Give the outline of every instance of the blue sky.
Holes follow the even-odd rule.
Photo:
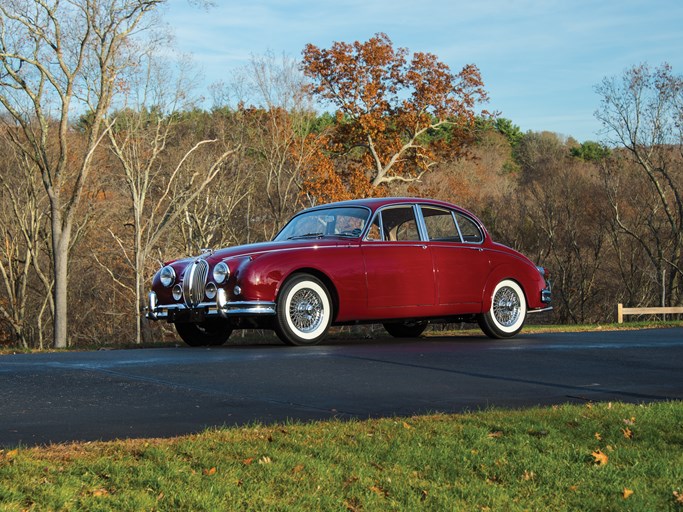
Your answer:
[[[208,9],[194,8],[188,0],[171,0],[163,16],[174,33],[177,50],[191,54],[201,73],[203,86],[220,81],[229,83],[236,70],[245,65],[252,55],[263,55],[268,51],[298,59],[306,43],[328,48],[333,41],[365,41],[377,32],[385,32],[396,46],[435,54],[456,72],[465,64],[473,63],[479,67],[490,97],[486,108],[510,119],[525,131],[549,130],[584,141],[601,139],[599,122],[592,115],[600,103],[594,88],[604,77],[620,75],[626,68],[645,62],[653,66],[668,62],[676,74],[683,74],[683,0],[570,0],[562,1],[546,0],[341,0],[329,1],[289,0],[213,0],[214,6]]]

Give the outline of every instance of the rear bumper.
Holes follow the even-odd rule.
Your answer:
[[[547,312],[553,310],[553,307],[549,305],[552,299],[551,283],[547,281],[546,282],[547,287],[541,291],[541,302],[548,305],[548,306],[536,309],[528,310],[528,313],[538,313]]]

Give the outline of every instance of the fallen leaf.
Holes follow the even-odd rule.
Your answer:
[[[345,489],[353,484],[359,480],[359,477],[355,476],[352,475],[352,476],[345,480],[346,481],[342,484]]]
[[[344,501],[344,505],[349,512],[359,512],[362,510],[362,506],[359,504],[357,499],[355,498],[351,498],[350,500],[346,500]]]
[[[628,439],[632,439],[633,437],[633,432],[627,427],[621,430],[625,438]]]
[[[270,464],[272,463],[272,459],[271,458],[267,456],[263,456],[258,462],[260,464]]]
[[[573,492],[576,492],[578,490],[579,486],[577,485],[573,485],[569,487],[569,490]]]
[[[304,465],[303,464],[299,464],[292,469],[292,473],[294,473],[295,474],[300,472],[303,471],[304,467]]]
[[[493,431],[495,432],[491,432],[488,434],[488,438],[495,439],[500,438],[503,436],[503,432],[501,431]]]
[[[594,435],[595,439],[599,441],[602,440],[602,437],[600,433],[596,432]]]
[[[374,485],[370,487],[370,490],[375,493],[379,496],[386,498],[388,495],[388,491],[387,491],[379,486]]]
[[[99,489],[92,491],[92,495],[96,497],[100,497],[104,496],[109,495],[109,491],[106,491],[108,490],[101,488],[103,489]]]
[[[626,488],[624,488],[623,491],[623,499],[628,499],[634,492],[633,490]]]
[[[532,471],[525,470],[522,479],[525,481],[530,481],[534,479],[535,477],[535,473]]]
[[[412,429],[413,427],[411,425],[404,421],[403,423],[403,427],[406,429]]]
[[[10,462],[15,459],[19,452],[19,450],[18,449],[14,449],[8,451],[4,453],[4,457],[6,460]]]
[[[675,498],[676,503],[680,505],[683,505],[683,492],[673,491],[673,495]]]
[[[203,469],[203,474],[206,476],[211,476],[215,474],[217,470],[216,467],[212,467],[209,469]]]
[[[605,454],[599,449],[597,450],[592,452],[591,456],[592,455],[594,459],[594,463],[600,466],[605,466],[608,462],[608,456]]]
[[[631,426],[632,426],[635,424],[636,418],[632,416],[630,419],[623,419],[624,424]]]
[[[254,459],[253,457],[248,457],[250,458],[247,458],[242,461],[244,465],[250,465],[252,464]]]

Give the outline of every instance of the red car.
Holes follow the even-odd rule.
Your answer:
[[[493,241],[479,220],[466,210],[441,201],[413,198],[375,198],[334,203],[307,209],[294,216],[271,242],[232,247],[213,251],[205,251],[202,255],[170,262],[155,274],[149,298],[147,318],[174,323],[181,338],[189,345],[218,345],[226,342],[234,328],[272,328],[283,342],[294,345],[315,345],[323,339],[332,325],[380,323],[395,337],[418,337],[430,322],[477,322],[483,331],[492,338],[510,338],[520,331],[528,313],[550,310],[551,292],[544,270],[516,251]]]

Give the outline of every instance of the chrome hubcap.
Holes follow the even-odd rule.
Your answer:
[[[520,316],[521,308],[520,300],[516,292],[511,287],[502,287],[497,292],[493,300],[493,314],[497,322],[504,327],[509,327],[515,324],[518,320]]]
[[[308,333],[315,331],[320,326],[323,321],[324,313],[324,306],[318,294],[309,289],[303,289],[296,292],[292,297],[289,308],[289,316],[294,326],[301,332]]]

